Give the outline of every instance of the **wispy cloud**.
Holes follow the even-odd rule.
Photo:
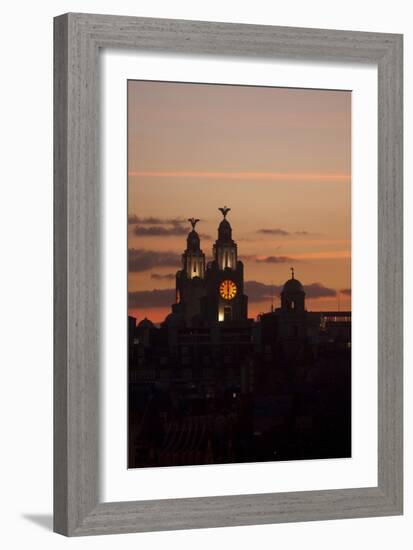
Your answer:
[[[257,281],[246,281],[244,285],[245,293],[248,297],[249,303],[255,303],[264,302],[269,300],[276,295],[279,295],[282,289],[282,285],[270,285]]]
[[[268,235],[283,236],[289,236],[291,233],[287,231],[280,228],[276,228],[268,229],[263,228],[256,231],[258,232],[256,233]]]
[[[161,274],[156,273],[152,273],[150,277],[155,280],[174,280],[175,278],[175,274],[171,273]]]
[[[241,255],[240,258],[244,261],[254,261],[258,263],[262,263],[277,264],[291,262],[301,262],[317,260],[343,260],[351,258],[351,250],[333,250],[331,251],[309,252],[299,253],[295,253],[294,257],[279,255],[270,255],[266,256],[262,255]],[[276,251],[282,247],[276,247]]]
[[[164,218],[149,216],[151,217],[140,217],[136,215],[130,215],[128,218],[128,223],[131,227],[133,234],[137,236],[156,237],[183,236],[188,234],[191,228],[190,227],[188,221],[183,218]],[[208,234],[199,233],[200,237],[206,240],[210,240],[211,238]]]
[[[252,172],[246,171],[238,172],[234,171],[230,172],[210,171],[132,171],[128,173],[128,177],[156,178],[190,178],[213,179],[251,180],[290,181],[341,181],[348,182],[351,178],[350,174],[344,173],[328,173],[306,172]]]
[[[304,285],[304,289],[306,293],[306,298],[320,298],[335,297],[337,294],[337,290],[326,287],[321,283],[313,283],[308,285]]]
[[[267,301],[271,299],[271,297],[279,295],[283,289],[283,285],[271,285],[256,281],[245,281],[245,292],[248,296],[249,303],[255,303]],[[318,282],[304,285],[304,290],[306,294],[306,298],[315,299],[322,298],[335,297],[337,293],[336,289],[329,288]]]
[[[169,252],[141,249],[135,249],[133,248],[128,250],[128,272],[141,272],[150,270],[154,268],[167,267],[179,267],[181,264],[181,255],[174,252]]]
[[[257,233],[265,235],[280,236],[306,236],[311,234],[307,231],[302,230],[298,231],[295,231],[291,232],[284,229],[278,228],[264,228],[257,230]]]
[[[144,226],[136,225],[134,228],[133,233],[137,236],[157,237],[158,236],[166,237],[171,236],[175,236],[188,235],[189,229],[181,225],[174,225],[167,227],[159,225],[151,226]]]
[[[150,216],[148,217],[140,217],[134,214],[128,216],[128,224],[132,225],[136,224],[145,225],[180,225],[185,224],[189,226],[188,221],[183,218],[162,218]]]
[[[175,293],[174,289],[153,289],[155,290],[133,291],[128,293],[128,308],[148,308],[167,307],[174,303],[175,299]]]
[[[150,290],[129,292],[128,297],[128,304],[130,308],[146,308],[169,307],[174,301],[176,291],[172,288],[167,289],[156,289]],[[248,296],[249,303],[258,303],[270,301],[272,297],[280,295],[284,285],[272,285],[253,280],[245,282],[245,292]],[[337,294],[336,290],[326,287],[321,283],[317,282],[303,286],[306,293],[306,298],[313,299],[335,297]]]
[[[258,263],[264,263],[277,264],[291,262],[296,262],[297,260],[298,259],[287,256],[275,256],[272,255],[268,256],[256,256],[254,260]]]
[[[341,288],[340,293],[344,295],[352,297],[351,296],[351,289],[349,288],[345,288],[347,289],[342,289]]]
[[[308,260],[320,260],[347,259],[351,258],[351,249],[341,250],[323,251],[317,252],[299,253],[295,254],[295,260],[298,261],[303,260],[301,261]]]

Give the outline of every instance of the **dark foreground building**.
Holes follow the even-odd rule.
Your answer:
[[[176,303],[160,327],[145,319],[136,324],[136,319],[129,317],[129,467],[142,467],[346,457],[351,456],[351,312],[308,312],[305,307],[305,290],[293,273],[281,291],[281,307],[261,315],[256,321],[248,318],[248,298],[244,293],[244,271],[227,217],[229,209],[224,206],[211,262],[206,263],[199,236],[195,229],[198,219],[189,220],[192,226],[182,258],[182,269],[176,274]]]

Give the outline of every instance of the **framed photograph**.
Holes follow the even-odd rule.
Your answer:
[[[55,194],[54,531],[70,536],[392,515],[402,514],[402,35],[80,14],[68,14],[55,18]]]

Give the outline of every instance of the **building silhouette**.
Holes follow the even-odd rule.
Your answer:
[[[219,208],[223,217],[218,226],[218,235],[212,250],[212,260],[207,263],[196,228],[199,219],[189,218],[191,227],[182,257],[182,268],[176,273],[176,297],[170,313],[159,327],[146,318],[140,321],[129,317],[129,467],[342,457],[351,456],[351,312],[307,312],[305,288],[296,277],[293,269],[280,294],[281,306],[262,314],[255,320],[248,318],[248,297],[244,292],[244,265],[238,258],[237,244],[233,239],[231,226],[227,218],[230,208]]]
[[[200,246],[200,238],[195,229],[198,219],[192,218],[188,220],[191,224],[192,228],[187,237],[187,247],[182,256],[182,269],[176,273],[176,302],[172,307],[174,321],[184,321],[187,326],[193,326],[205,321],[210,323],[219,322],[243,321],[247,320],[248,299],[244,292],[244,270],[243,263],[237,258],[237,244],[232,238],[232,228],[226,217],[230,209],[224,206],[221,210],[223,218],[218,227],[218,237],[213,246],[213,260],[205,266],[205,256]]]
[[[205,256],[200,247],[200,237],[194,228],[199,220],[192,218],[187,221],[190,221],[192,228],[187,237],[187,245],[186,249],[182,255],[182,269],[176,273],[176,302],[172,307],[174,318],[184,322],[189,326],[194,318],[200,315],[201,299],[205,294]]]

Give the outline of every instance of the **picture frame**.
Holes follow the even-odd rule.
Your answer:
[[[402,377],[402,93],[402,35],[365,32],[344,31],[69,13],[54,19],[54,411],[54,531],[71,536],[216,527],[359,517],[401,515],[403,510]],[[375,64],[378,70],[378,399],[378,483],[377,487],[154,500],[126,502],[101,502],[99,492],[100,469],[99,428],[99,382],[100,343],[99,312],[101,296],[99,274],[100,262],[99,105],[99,51],[105,47],[142,49],[155,52],[170,51],[182,53],[330,61]]]

